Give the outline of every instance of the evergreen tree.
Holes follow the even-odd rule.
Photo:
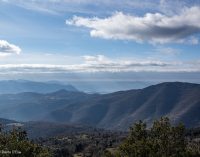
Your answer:
[[[18,156],[23,157],[51,157],[51,156],[48,150],[44,148],[43,147],[33,143],[34,142],[29,141],[27,137],[27,133],[19,128],[14,128],[10,131],[3,131],[2,126],[0,129],[0,156],[7,157],[14,157]]]
[[[149,129],[147,129],[146,125],[144,122],[140,121],[139,122],[134,124],[134,126],[130,128],[130,132],[129,135],[119,147],[117,150],[117,152],[113,154],[109,152],[105,152],[105,156],[110,157],[165,157],[199,157],[200,155],[200,149],[199,151],[200,146],[197,144],[192,143],[188,143],[188,142],[185,137],[185,127],[181,124],[174,126],[170,124],[170,120],[166,117],[159,119],[161,120],[156,120],[153,124],[153,126]]]

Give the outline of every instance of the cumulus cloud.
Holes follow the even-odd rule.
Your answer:
[[[13,44],[11,44],[8,42],[4,40],[0,40],[0,54],[6,54],[4,55],[11,54],[20,54],[21,50],[19,47]]]
[[[175,15],[167,15],[159,13],[147,13],[143,16],[137,16],[121,13],[123,12],[117,12],[111,16],[106,18],[100,18],[96,17],[90,18],[75,16],[71,19],[66,20],[66,24],[75,26],[80,27],[85,27],[90,29],[90,35],[93,37],[97,37],[107,39],[131,40],[138,42],[142,42],[146,41],[152,43],[169,43],[174,42],[178,43],[189,42],[195,44],[199,43],[197,39],[193,36],[200,33],[200,7],[194,6],[195,7],[186,8],[182,9],[181,12]]]
[[[0,74],[22,73],[73,73],[94,72],[109,72],[113,73],[120,72],[200,72],[200,62],[165,62],[157,60],[137,60],[131,59],[127,60],[117,59],[112,59],[105,57],[107,56],[100,55],[96,55],[98,56],[83,56],[84,62],[80,64],[61,65],[45,64],[8,64],[0,65]]]

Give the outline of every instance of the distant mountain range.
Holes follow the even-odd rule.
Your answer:
[[[45,82],[37,82],[25,80],[2,80],[4,81],[0,81],[0,94],[7,94],[25,92],[32,92],[43,93],[47,93],[54,92],[58,90],[64,89],[68,91],[77,91],[77,89],[71,85],[65,85],[57,83]]]
[[[168,116],[174,123],[183,122],[188,127],[193,127],[200,126],[200,84],[173,82],[168,83],[163,83],[147,87],[147,88],[135,90],[121,91],[108,94],[89,94],[78,91],[72,91],[60,90],[56,92],[44,94],[40,94],[31,92],[27,92],[18,94],[6,94],[0,95],[0,117],[23,121],[36,120],[40,120],[76,124],[84,124],[109,129],[115,129],[124,130],[128,129],[130,125],[139,120],[145,120],[150,125],[154,119],[156,119],[162,116]]]

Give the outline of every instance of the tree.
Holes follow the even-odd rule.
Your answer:
[[[200,147],[196,148],[194,146],[188,145],[188,143],[185,137],[185,127],[181,124],[174,126],[170,124],[170,120],[166,117],[159,119],[161,120],[156,120],[153,124],[153,126],[149,129],[147,129],[146,125],[144,122],[140,121],[139,122],[134,124],[134,126],[130,128],[130,132],[129,135],[119,147],[117,152],[113,154],[112,154],[108,152],[104,155],[110,157],[119,157],[171,157],[195,157],[200,156],[200,151],[198,150],[199,148]]]
[[[165,117],[164,119],[163,116],[160,120],[156,120],[153,124],[153,126],[150,130],[149,139],[149,144],[151,148],[150,155],[154,157],[175,157],[173,156],[181,157],[185,156],[186,150],[185,130],[184,126],[181,124],[176,125],[178,126],[172,126],[170,123],[169,119]]]
[[[20,156],[21,157],[51,157],[51,155],[47,149],[43,148],[43,147],[33,143],[34,142],[29,141],[27,137],[27,133],[19,128],[14,128],[10,131],[3,131],[2,127],[1,126],[0,133],[0,147],[1,153],[0,151],[0,156],[3,154],[4,157]]]
[[[146,128],[146,124],[141,121],[138,122],[140,123],[135,123],[133,128],[132,126],[130,129],[130,134],[128,138],[121,144],[119,148],[120,152],[121,155],[124,156],[141,157],[143,157],[148,156],[149,152],[148,139],[148,133]]]

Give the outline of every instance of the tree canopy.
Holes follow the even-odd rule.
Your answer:
[[[13,128],[12,130],[8,131],[4,131],[3,132],[2,127],[0,127],[0,156],[7,157],[14,157],[18,156],[23,157],[51,157],[51,155],[47,149],[34,143],[27,138],[27,133],[19,128]]]
[[[115,157],[196,157],[200,156],[199,146],[190,143],[185,137],[185,129],[184,125],[180,124],[179,124],[175,126],[171,125],[170,121],[167,117],[163,117],[159,120],[156,120],[153,124],[151,128],[148,129],[146,123],[139,121],[140,122],[134,124],[130,129],[130,131],[129,135],[119,147],[115,153],[106,152],[104,156],[110,157],[114,156]]]

